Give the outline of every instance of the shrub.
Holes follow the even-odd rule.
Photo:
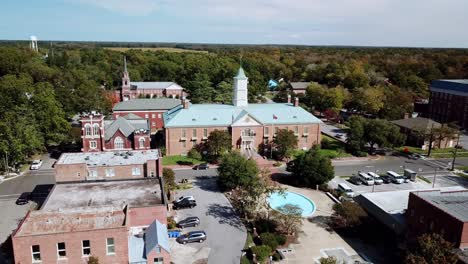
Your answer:
[[[356,156],[359,157],[367,157],[368,155],[368,153],[367,152],[359,151],[357,153],[356,151]]]
[[[176,227],[176,223],[174,219],[172,218],[174,217],[167,217],[167,228],[170,229],[175,229]]]
[[[263,218],[255,221],[254,225],[258,233],[273,232],[276,230],[277,225],[273,220],[263,219]]]
[[[248,256],[243,256],[241,259],[240,264],[249,264],[252,262],[246,257]]]
[[[284,245],[286,242],[287,238],[286,236],[282,234],[276,233],[275,235],[277,243],[279,244],[277,245]]]
[[[282,259],[280,254],[277,252],[275,252],[272,257],[274,261],[280,261]]]
[[[260,245],[262,246],[255,246],[251,248],[252,252],[252,254],[255,254],[257,261],[262,262],[268,258],[272,250],[269,246],[265,245]]]
[[[195,164],[191,161],[177,161],[177,164],[180,165],[192,165]]]
[[[202,158],[202,157],[199,151],[198,151],[194,148],[193,148],[188,152],[187,157],[192,158],[190,159],[201,160]]]
[[[260,236],[260,240],[262,245],[266,245],[270,247],[273,251],[274,250],[278,247],[278,243],[275,234],[271,233],[261,233]]]
[[[324,149],[330,149],[332,144],[332,142],[327,138],[323,138],[321,141],[321,148]]]

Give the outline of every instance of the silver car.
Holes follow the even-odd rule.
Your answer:
[[[177,238],[177,242],[184,244],[194,242],[199,242],[201,243],[206,240],[207,237],[205,232],[203,231],[193,231],[182,235]]]

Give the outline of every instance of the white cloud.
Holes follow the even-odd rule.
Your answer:
[[[109,10],[110,11],[125,15],[132,16],[146,16],[156,11],[159,6],[156,0],[70,0],[70,1],[82,3],[90,5]]]

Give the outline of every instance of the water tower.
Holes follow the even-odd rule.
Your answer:
[[[37,42],[38,40],[36,36],[30,36],[30,48],[35,51],[38,52],[38,46]]]

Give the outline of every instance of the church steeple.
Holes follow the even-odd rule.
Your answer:
[[[129,88],[130,86],[130,81],[129,74],[127,69],[127,65],[126,58],[124,55],[124,68],[122,80],[122,88]]]
[[[234,78],[233,91],[234,89],[233,105],[237,107],[244,107],[248,106],[248,78],[247,78],[243,69],[241,65],[240,67],[237,74]]]

